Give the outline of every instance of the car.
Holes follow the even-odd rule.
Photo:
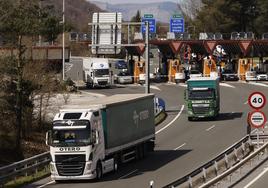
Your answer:
[[[117,76],[117,83],[122,84],[131,84],[133,81],[133,79],[131,75],[127,72],[120,72]]]
[[[268,79],[268,77],[267,72],[261,71],[257,71],[256,73],[257,77],[256,75],[257,79],[258,80],[263,81],[267,81]]]
[[[248,81],[256,81],[257,79],[256,75],[256,71],[246,71],[245,76],[245,80]]]
[[[223,71],[221,75],[221,79],[225,81],[231,80],[230,81],[232,80],[233,81],[238,81],[239,79],[238,74],[237,74],[232,70],[227,69]]]
[[[189,73],[189,78],[191,78],[202,77],[202,73],[198,70],[190,70]]]

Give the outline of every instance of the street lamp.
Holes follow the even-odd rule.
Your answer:
[[[65,0],[62,0],[63,7],[62,8],[62,17],[63,15],[62,22],[63,29],[62,38],[62,76],[64,82],[65,79],[65,36],[64,32],[65,28],[64,23],[65,25]]]

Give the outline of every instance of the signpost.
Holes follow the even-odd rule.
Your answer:
[[[248,123],[251,127],[256,128],[258,129],[257,132],[257,144],[259,148],[259,127],[260,128],[264,128],[264,126],[266,122],[267,119],[265,115],[260,109],[264,107],[266,103],[266,99],[265,95],[260,92],[253,92],[248,98],[248,104],[255,110],[249,113],[248,114]]]
[[[153,14],[144,14],[144,18],[143,16],[142,21],[144,23],[147,21],[149,24],[149,33],[156,33],[156,20],[153,18]],[[145,24],[142,24],[141,31],[143,34],[144,32],[145,34],[146,28]]]
[[[170,19],[170,32],[179,33],[183,33],[185,31],[184,24],[184,18],[180,15],[177,14],[173,15]]]
[[[248,99],[248,103],[252,108],[257,110],[262,108],[264,107],[266,103],[266,99],[264,95],[265,94],[263,94],[260,92],[253,92],[249,97]]]

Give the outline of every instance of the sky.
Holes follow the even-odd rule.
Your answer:
[[[180,0],[87,0],[90,1],[95,1],[104,2],[108,2],[110,4],[114,4],[121,3],[119,4],[124,3],[147,3],[158,2],[162,2],[166,1],[175,2],[175,3],[179,1]]]

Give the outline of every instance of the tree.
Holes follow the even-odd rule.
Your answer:
[[[40,24],[43,23],[47,23],[56,18],[50,17],[49,13],[45,13],[44,10],[40,10],[39,4],[39,0],[10,0],[8,1],[0,1],[0,34],[7,40],[7,45],[17,52],[13,56],[4,58],[1,62],[7,61],[8,63],[1,72],[0,76],[5,80],[5,84],[2,87],[1,95],[3,95],[3,100],[1,100],[1,108],[5,108],[8,109],[8,115],[15,115],[15,122],[11,121],[15,124],[16,137],[15,142],[16,150],[20,152],[21,142],[20,144],[24,117],[24,113],[26,113],[28,108],[32,108],[33,104],[29,97],[33,92],[36,89],[33,83],[25,78],[26,71],[25,67],[31,60],[26,56],[27,49],[31,48],[35,41],[33,39],[37,37],[41,32],[45,30],[44,27],[48,27],[46,29],[54,31],[55,27],[55,24]]]

